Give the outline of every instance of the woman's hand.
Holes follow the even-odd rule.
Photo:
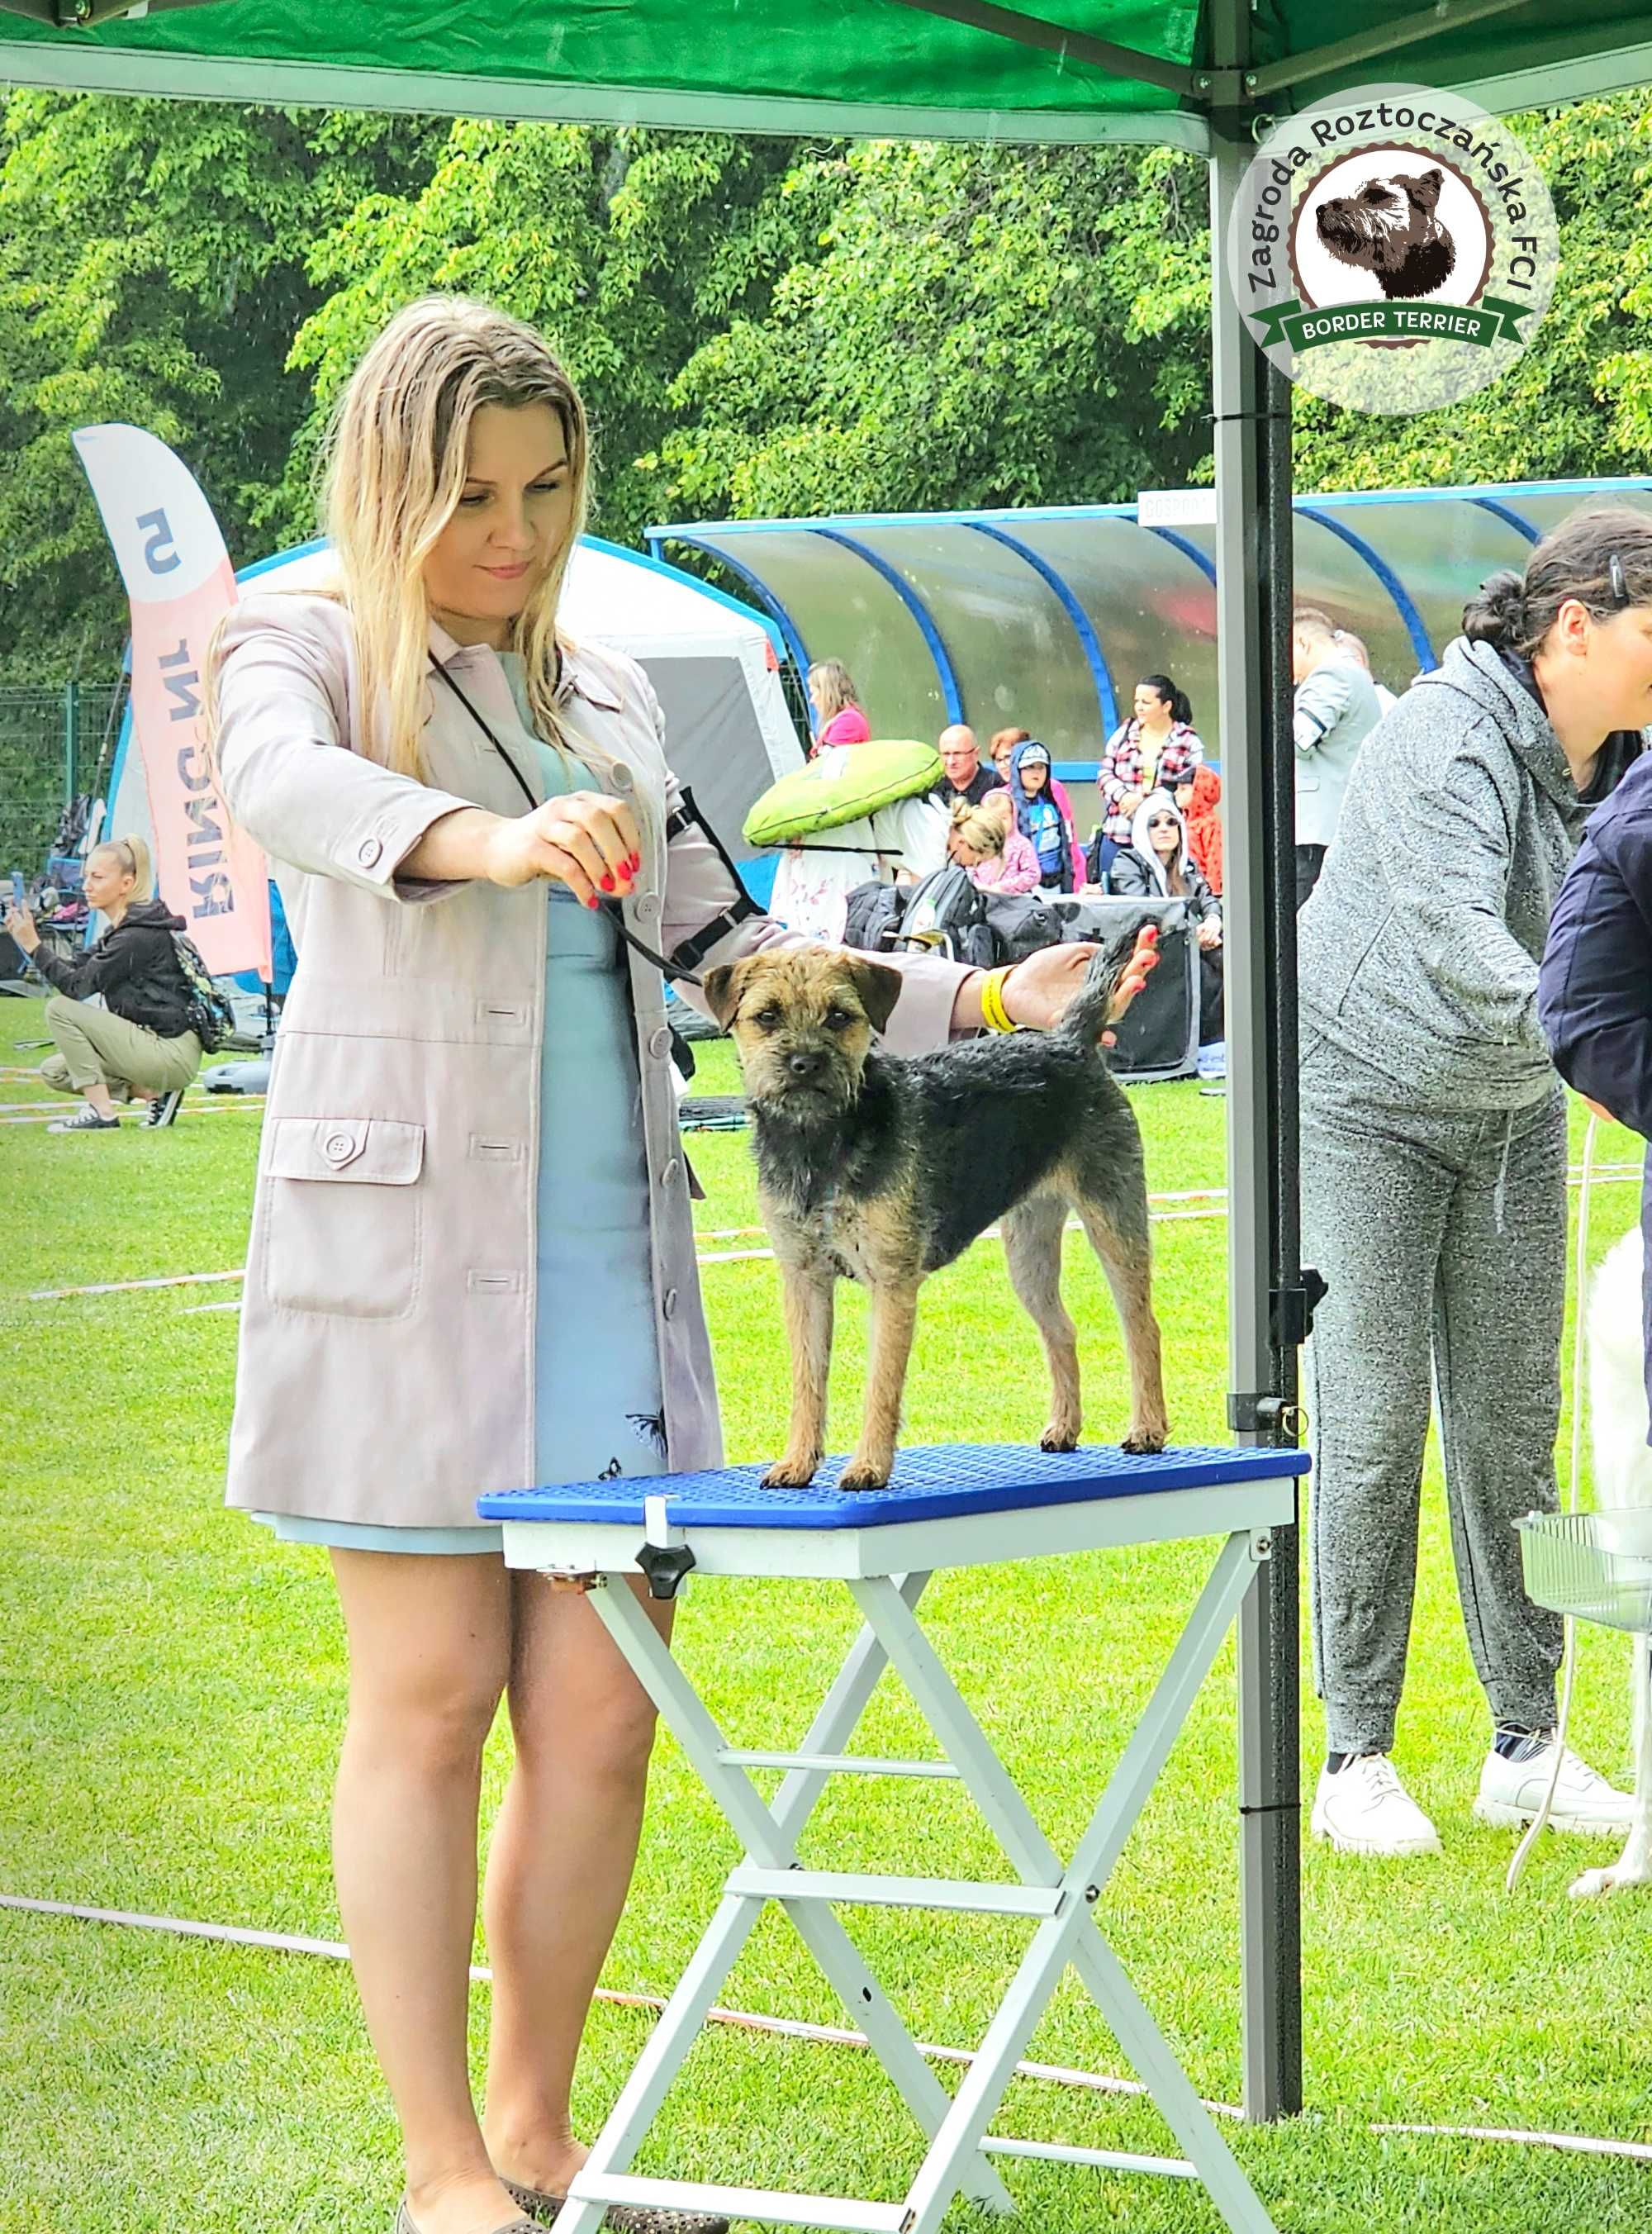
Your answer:
[[[1219,921],[1213,918],[1208,918],[1198,924],[1198,943],[1202,950],[1212,950],[1222,945],[1223,929]]]
[[[640,866],[640,841],[634,817],[625,802],[593,791],[580,791],[546,802],[526,815],[500,821],[487,838],[486,872],[490,881],[510,889],[539,879],[562,882],[583,904],[594,908],[604,896],[628,896]]]
[[[1142,803],[1144,795],[1139,788],[1125,791],[1119,800],[1117,811],[1120,815],[1133,817]]]
[[[41,943],[33,915],[27,908],[13,904],[7,907],[3,919],[3,928],[25,954],[32,954]]]
[[[1013,1022],[1025,1027],[1048,1029],[1057,1023],[1081,984],[1096,950],[1094,944],[1066,944],[1041,950],[1015,966],[1002,983],[1003,1007]],[[1117,983],[1108,1012],[1109,1023],[1117,1023],[1145,986],[1147,975],[1159,963],[1157,924],[1144,924]],[[1112,1044],[1112,1034],[1105,1034],[1102,1043]]]

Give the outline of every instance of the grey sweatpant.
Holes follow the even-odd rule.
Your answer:
[[[1557,1505],[1554,1464],[1566,1253],[1565,1120],[1561,1091],[1516,1113],[1427,1117],[1397,1110],[1369,1071],[1354,1069],[1321,1041],[1306,1052],[1302,1077],[1303,1259],[1329,1283],[1307,1355],[1313,1450],[1310,1555],[1316,1687],[1325,1703],[1329,1751],[1388,1752],[1393,1745],[1414,1602],[1421,1469],[1431,1407],[1430,1366],[1440,1408],[1453,1551],[1469,1650],[1497,1722],[1551,1727],[1563,1623],[1525,1597],[1515,1517]]]

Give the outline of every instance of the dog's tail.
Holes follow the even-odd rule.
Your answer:
[[[1093,1051],[1099,1046],[1103,1032],[1107,1029],[1116,987],[1134,950],[1137,931],[1133,928],[1120,932],[1096,950],[1081,986],[1062,1016],[1059,1029]]]

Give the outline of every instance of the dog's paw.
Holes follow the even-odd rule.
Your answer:
[[[872,1460],[852,1460],[839,1479],[838,1488],[845,1492],[858,1492],[877,1490],[886,1486],[892,1469],[892,1460],[881,1467]]]
[[[1644,1869],[1624,1868],[1621,1862],[1615,1865],[1587,1870],[1573,1881],[1569,1889],[1570,1897],[1575,1899],[1592,1899],[1613,1893],[1643,1888],[1652,1882],[1652,1873]]]
[[[771,1466],[761,1479],[761,1486],[767,1488],[802,1488],[810,1486],[818,1468],[819,1460],[796,1460],[782,1459]]]
[[[1122,1440],[1120,1447],[1125,1453],[1133,1455],[1155,1454],[1164,1452],[1168,1438],[1168,1427],[1162,1429],[1150,1429],[1133,1430]]]
[[[1069,1429],[1052,1424],[1045,1428],[1041,1437],[1039,1447],[1041,1452],[1053,1453],[1071,1452],[1077,1448],[1080,1433],[1076,1428]]]

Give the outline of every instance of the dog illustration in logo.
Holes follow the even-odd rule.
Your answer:
[[[1387,298],[1414,299],[1431,295],[1451,275],[1457,252],[1450,232],[1440,224],[1435,212],[1443,182],[1443,171],[1435,167],[1421,173],[1370,180],[1352,195],[1325,200],[1316,212],[1316,226],[1322,245],[1339,261],[1372,272]]]

